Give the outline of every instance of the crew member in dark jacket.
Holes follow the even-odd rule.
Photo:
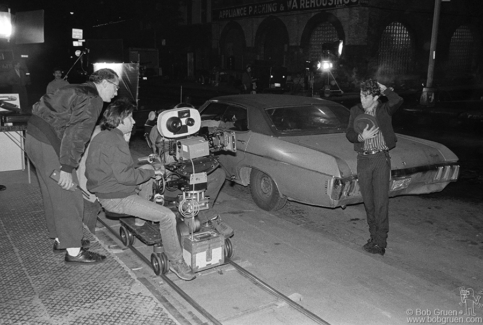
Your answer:
[[[26,152],[36,169],[43,200],[49,237],[54,239],[54,252],[66,252],[65,261],[77,263],[94,263],[103,261],[105,256],[89,251],[89,242],[83,239],[83,200],[81,192],[75,187],[78,182],[75,170],[78,166],[80,160],[103,107],[103,102],[110,102],[117,93],[119,86],[119,77],[112,69],[101,69],[90,75],[89,82],[78,85],[69,85],[52,94],[46,94],[33,107],[32,116],[29,120],[26,139]],[[59,182],[54,181],[50,177],[53,171],[60,169]]]
[[[366,211],[370,235],[369,241],[362,247],[369,253],[384,255],[387,244],[387,239],[389,228],[388,212],[391,165],[389,151],[395,147],[397,139],[392,126],[392,116],[404,101],[392,90],[374,80],[369,79],[361,84],[361,103],[351,108],[349,123],[346,133],[347,139],[354,144],[354,149],[357,153],[357,174],[360,188]],[[356,131],[355,124],[356,118],[362,114],[366,114],[374,117],[376,122],[373,126],[368,125],[362,130]],[[386,96],[388,100],[384,103],[378,100],[382,96]]]

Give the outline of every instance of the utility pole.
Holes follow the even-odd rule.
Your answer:
[[[433,80],[435,64],[436,52],[437,39],[439,22],[440,14],[440,9],[442,0],[435,0],[435,5],[433,19],[432,31],[430,48],[428,69],[426,87],[423,88],[423,90],[419,104],[430,107],[434,106],[435,98],[435,90],[433,87]]]

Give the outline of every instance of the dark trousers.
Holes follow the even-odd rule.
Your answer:
[[[102,209],[101,205],[100,204],[96,199],[95,203],[85,199],[83,201],[84,205],[83,222],[84,224],[89,230],[92,234],[95,234],[95,228],[97,223],[97,219],[98,215]]]
[[[369,228],[370,235],[374,242],[376,244],[383,248],[387,247],[387,239],[389,228],[388,210],[389,200],[389,190],[391,165],[389,153],[381,153],[371,155],[358,155],[357,164],[357,171],[360,189],[364,203],[367,216],[367,221]]]
[[[31,107],[29,107],[28,98],[28,96],[26,88],[24,85],[13,85],[12,88],[12,93],[16,93],[20,96],[19,97],[20,108],[23,113],[27,113],[31,112]]]
[[[35,168],[41,191],[44,206],[46,222],[50,238],[58,238],[60,243],[58,248],[70,248],[81,247],[81,240],[83,236],[83,208],[84,204],[82,195],[79,190],[71,191],[62,189],[50,176],[53,170],[61,168],[58,156],[52,146],[39,141],[28,134],[27,133],[25,148],[27,154]],[[72,173],[74,182],[78,184],[76,172]]]

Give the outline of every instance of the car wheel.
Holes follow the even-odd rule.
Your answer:
[[[282,208],[286,204],[287,198],[280,193],[275,183],[270,176],[256,169],[252,169],[250,177],[250,183],[251,195],[255,203],[261,208],[267,211],[278,210]]]

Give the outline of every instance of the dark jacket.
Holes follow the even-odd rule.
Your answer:
[[[58,155],[62,171],[70,172],[77,167],[85,148],[86,144],[90,139],[93,130],[103,107],[103,101],[98,92],[96,86],[91,82],[79,85],[70,85],[63,88],[53,94],[47,94],[42,97],[39,102],[33,105],[32,116],[29,120],[27,132],[39,141],[52,145]]]
[[[379,102],[376,111],[376,118],[380,131],[389,150],[395,147],[397,139],[392,126],[392,116],[403,103],[403,98],[388,88],[385,91],[385,96],[387,97],[388,101],[384,103]],[[346,131],[346,136],[348,140],[354,144],[354,150],[358,152],[363,151],[364,142],[360,142],[358,138],[359,134],[354,129],[354,121],[357,116],[366,112],[360,103],[351,108],[350,113],[350,117],[348,127]]]
[[[253,80],[250,73],[248,71],[244,71],[242,75],[242,82],[243,92],[248,93],[249,93],[252,91],[253,85]]]
[[[12,70],[8,73],[7,77],[7,81],[11,86],[11,93],[18,94],[19,98],[20,109],[24,112],[30,112],[28,104],[28,96],[27,92],[26,85],[30,84],[29,79],[26,75],[24,69],[20,68],[19,71],[19,76],[16,71],[13,67]]]
[[[28,80],[25,74],[25,72],[21,67],[19,70],[19,76],[16,71],[13,67],[9,72],[7,76],[7,80],[10,85],[13,86],[20,86],[24,87],[28,84]]]
[[[124,140],[123,133],[117,128],[109,131],[107,130],[102,131],[93,138],[90,143],[86,163],[87,189],[101,199],[122,198],[135,194],[136,186],[145,182],[154,176],[154,170],[136,168],[131,155],[128,143]]]

